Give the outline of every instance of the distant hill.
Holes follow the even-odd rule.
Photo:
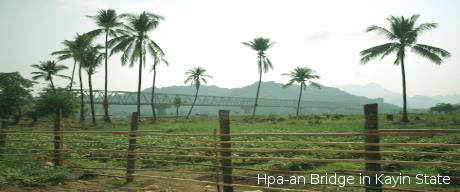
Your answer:
[[[337,88],[355,95],[363,96],[376,99],[377,98],[383,98],[385,102],[396,105],[402,107],[402,94],[390,91],[375,83],[370,83],[366,85],[350,85],[336,86]],[[455,104],[460,103],[460,95],[435,96],[428,96],[416,95],[408,98],[408,107],[414,109],[426,109],[435,105],[442,102],[447,103]]]
[[[302,100],[315,101],[347,102],[352,103],[363,103],[378,102],[378,99],[370,99],[366,97],[353,95],[337,88],[324,86],[320,89],[309,86],[303,93]],[[260,98],[283,99],[291,99],[296,100],[298,97],[300,86],[296,85],[286,88],[282,88],[282,84],[271,81],[267,82],[262,82],[260,94]],[[230,89],[226,88],[222,88],[215,86],[208,86],[204,85],[200,87],[199,95],[225,96],[234,97],[241,97],[254,98],[257,88],[257,83],[239,88],[234,88]],[[189,94],[191,95],[195,93],[195,86],[171,86],[169,87],[156,88],[158,93],[176,94]],[[144,91],[150,92],[151,88],[143,90]]]
[[[396,112],[400,110],[400,108],[394,105],[383,103],[383,99],[371,99],[366,97],[353,95],[337,88],[324,86],[320,89],[309,86],[303,93],[302,100],[309,101],[316,101],[337,102],[355,104],[353,105],[357,106],[369,103],[379,103],[381,112]],[[250,85],[238,88],[224,88],[213,86],[202,85],[200,89],[199,95],[233,97],[254,98],[257,88],[257,82]],[[297,100],[299,92],[300,86],[294,85],[288,88],[282,88],[282,84],[271,81],[269,82],[262,82],[260,94],[260,98]],[[156,93],[176,94],[186,94],[193,95],[195,92],[195,86],[170,86],[166,87],[157,88]],[[295,111],[289,108],[262,108],[257,111],[261,114],[269,114],[274,113],[283,114],[293,114]],[[218,110],[216,108],[206,107],[196,107],[196,113],[213,114]],[[345,108],[335,111],[335,113],[362,113],[362,107],[357,109],[349,109]],[[305,113],[329,113],[323,110],[321,111],[306,107],[301,110]],[[235,107],[229,110],[236,111],[241,111],[236,113],[242,113],[240,107]],[[151,92],[151,88],[146,88],[143,92]]]

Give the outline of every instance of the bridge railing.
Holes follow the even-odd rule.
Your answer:
[[[232,97],[213,96],[199,95],[196,104],[198,106],[224,106],[247,107],[252,107],[254,104],[254,98]],[[364,103],[350,102],[320,101],[309,101],[303,100],[301,102],[301,106],[312,108],[330,108],[357,109],[361,107]],[[108,96],[109,104],[116,105],[133,105],[137,104],[137,92],[117,91],[109,91]],[[155,93],[155,104],[160,105],[171,105],[176,96],[181,98],[183,105],[191,105],[194,99],[194,95],[180,94],[173,94]],[[292,108],[297,106],[297,100],[281,99],[260,98],[258,102],[258,107],[283,107]],[[102,104],[104,91],[100,90],[93,90],[94,98],[94,102],[97,104]],[[151,93],[143,92],[141,94],[141,105],[151,105]],[[89,103],[89,90],[84,90],[84,99],[85,103]]]

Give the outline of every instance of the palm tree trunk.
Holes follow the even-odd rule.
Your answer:
[[[92,76],[89,72],[88,74],[89,89],[90,93],[90,106],[91,110],[92,120],[93,125],[96,125],[95,111],[94,107],[93,92],[92,85],[92,81],[91,76]]]
[[[404,60],[404,56],[402,56],[401,63],[402,80],[403,88],[403,110],[402,122],[409,122],[407,114],[407,108],[406,91],[406,86],[405,71]]]
[[[179,106],[176,106],[176,119],[178,119],[179,115]]]
[[[79,75],[80,91],[80,101],[81,99],[80,106],[80,122],[84,122],[85,121],[84,114],[84,96],[83,91],[82,74],[82,68],[80,63],[79,68]]]
[[[255,118],[256,110],[258,104],[258,100],[261,83],[262,75],[262,59],[260,55],[259,57],[259,79],[256,95],[254,107],[253,111],[252,118]]]
[[[196,102],[199,89],[199,87],[197,87],[195,97],[191,107],[187,115],[186,119],[189,119],[190,116],[193,108]]]
[[[142,46],[143,48],[142,43],[143,41],[141,37],[140,41],[141,43],[140,45],[141,49],[139,53],[140,55],[139,60],[139,64],[138,81],[137,99],[137,111],[139,118],[137,119],[140,119],[141,113],[140,107],[141,93],[142,74],[143,61]]]
[[[54,94],[56,94],[56,90],[51,76],[49,76],[51,87],[52,90]]]
[[[300,88],[300,92],[297,105],[297,110],[296,115],[299,120],[300,103],[302,95],[303,88],[303,84],[301,84]]]
[[[74,63],[72,72],[71,79],[69,87],[69,90],[72,90],[73,83],[75,70],[76,68],[76,61],[74,58]]]
[[[104,109],[104,121],[107,123],[111,123],[111,119],[109,115],[109,111],[108,109],[109,107],[107,95],[108,79],[108,49],[107,45],[108,39],[108,32],[106,29],[105,40],[105,78],[104,95],[103,105]]]
[[[154,99],[155,97],[154,98],[155,93],[155,89],[156,73],[156,64],[154,64],[153,69],[153,79],[152,86],[151,101],[151,105],[153,117],[153,122],[155,123],[157,120],[155,109]]]

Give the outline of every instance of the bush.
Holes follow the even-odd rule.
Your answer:
[[[45,168],[38,165],[29,165],[17,168],[6,168],[0,172],[0,184],[4,185],[8,184],[13,185],[36,186],[39,186],[47,184],[53,184],[53,185],[64,182],[73,178],[73,175],[70,170],[66,169]]]
[[[68,91],[64,89],[57,89],[55,94],[51,89],[45,89],[40,95],[38,99],[35,104],[35,108],[36,112],[42,116],[53,115],[57,109],[61,108],[64,117],[68,117],[74,115],[78,110],[79,105],[77,96],[75,93]]]
[[[435,106],[430,108],[430,111],[437,112],[442,112],[447,113],[460,110],[460,105],[452,105],[448,103],[439,103]]]

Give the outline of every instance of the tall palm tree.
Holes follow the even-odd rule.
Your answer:
[[[94,46],[96,47],[91,47],[86,50],[83,54],[81,58],[81,63],[82,67],[86,70],[88,77],[89,88],[90,96],[90,105],[92,117],[92,121],[93,125],[96,125],[95,111],[94,106],[94,100],[92,84],[92,75],[94,75],[96,71],[96,68],[100,65],[102,61],[105,57],[104,53],[100,53],[99,50],[103,47],[99,46]]]
[[[94,37],[103,34],[105,35],[105,46],[104,44],[105,52],[105,66],[104,64],[105,72],[104,96],[103,104],[104,110],[104,122],[110,123],[111,121],[108,110],[109,106],[107,96],[108,74],[108,41],[109,36],[116,37],[119,29],[123,24],[118,20],[120,20],[115,10],[111,9],[105,10],[99,10],[95,16],[87,16],[92,19],[93,19],[99,28],[92,31],[88,32],[88,35]]]
[[[176,110],[176,119],[178,119],[179,115],[179,108],[183,103],[180,97],[178,96],[176,96],[173,101],[172,104],[175,106]]]
[[[43,79],[50,82],[50,86],[53,92],[56,93],[55,83],[54,85],[53,78],[54,76],[63,78],[70,79],[70,77],[63,75],[59,74],[59,72],[68,68],[67,66],[62,65],[58,65],[55,61],[51,60],[47,60],[49,61],[41,61],[40,64],[33,64],[32,67],[38,70],[31,73],[33,75],[32,79],[35,80],[39,79]]]
[[[86,34],[77,34],[74,40],[72,41],[64,41],[63,43],[65,46],[64,50],[53,52],[52,55],[58,55],[58,59],[61,60],[67,59],[71,57],[73,58],[74,62],[74,69],[76,63],[79,63],[79,67],[78,71],[80,88],[80,122],[83,122],[85,120],[84,115],[84,96],[83,91],[82,72],[82,68],[80,60],[81,60],[83,54],[91,45],[91,38]],[[72,86],[73,85],[70,85],[70,90]],[[73,80],[71,80],[72,84]]]
[[[212,76],[205,74],[206,72],[207,71],[203,68],[199,67],[195,67],[189,70],[184,74],[188,76],[184,82],[185,84],[190,83],[192,84],[190,85],[195,85],[196,91],[194,100],[190,109],[187,115],[186,119],[189,119],[190,116],[193,108],[196,102],[199,90],[200,87],[202,83],[207,83],[206,77],[207,78],[212,78]]]
[[[274,45],[275,42],[270,42],[270,39],[266,38],[258,37],[253,40],[254,41],[243,42],[243,44],[251,48],[256,51],[257,51],[258,59],[258,67],[259,79],[258,84],[255,101],[252,117],[254,118],[255,117],[259,94],[261,84],[262,76],[262,72],[267,73],[269,68],[273,69],[272,62],[271,64],[270,60],[266,57],[265,52]]]
[[[153,57],[155,55],[159,57],[164,56],[163,52],[159,46],[148,36],[148,32],[152,31],[158,27],[160,21],[164,19],[163,17],[155,14],[146,12],[145,11],[139,15],[125,14],[120,16],[126,20],[126,24],[124,28],[125,31],[118,36],[109,41],[109,46],[113,47],[111,51],[111,55],[118,52],[123,52],[121,58],[122,65],[125,65],[129,62],[130,67],[134,66],[135,62],[139,61],[139,69],[137,101],[137,111],[140,116],[140,100],[142,76],[142,70],[144,66],[145,61],[145,57],[148,51]]]
[[[169,64],[163,57],[159,57],[160,54],[156,53],[154,54],[152,54],[154,61],[153,66],[152,64],[153,77],[151,95],[151,104],[153,119],[154,124],[157,120],[154,101],[155,89],[156,80],[157,72],[156,68],[159,63],[162,62],[169,66]],[[161,54],[163,54],[162,52]]]
[[[65,40],[61,43],[64,45],[64,49],[63,49],[59,51],[52,52],[51,55],[58,55],[58,61],[60,61],[72,58],[73,60],[73,64],[71,77],[69,85],[69,90],[71,90],[73,85],[74,76],[76,67],[77,61],[75,57],[76,43],[76,41]]]
[[[374,31],[386,37],[391,42],[369,48],[360,52],[361,56],[362,56],[361,61],[364,65],[372,59],[379,57],[381,59],[392,53],[396,53],[396,58],[393,64],[401,66],[403,91],[403,113],[402,122],[408,122],[407,110],[406,93],[405,65],[404,60],[406,56],[406,49],[410,49],[421,56],[426,58],[438,65],[442,63],[444,58],[450,57],[450,53],[443,49],[423,44],[417,44],[417,38],[424,32],[435,28],[439,25],[436,23],[424,23],[416,25],[419,15],[414,15],[409,18],[391,16],[387,19],[390,23],[390,28],[388,29],[378,26],[373,25],[367,28],[367,32]]]
[[[282,76],[288,76],[290,79],[288,83],[284,85],[283,84],[283,88],[289,87],[295,83],[299,83],[300,85],[300,91],[297,106],[296,116],[299,118],[300,104],[301,99],[303,90],[306,90],[307,86],[307,82],[308,83],[313,86],[319,88],[321,88],[320,84],[317,83],[312,80],[317,79],[321,78],[319,77],[321,76],[315,75],[315,71],[309,68],[305,67],[298,67],[289,73],[282,74],[284,75]]]

